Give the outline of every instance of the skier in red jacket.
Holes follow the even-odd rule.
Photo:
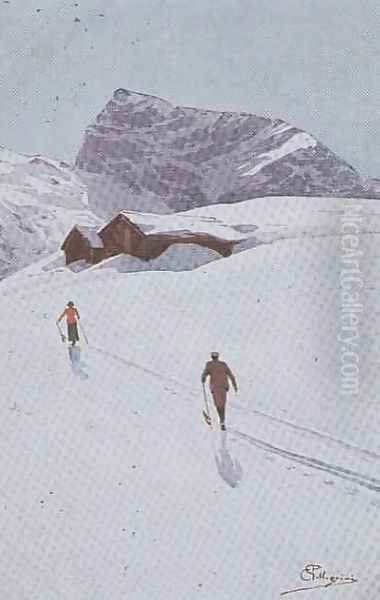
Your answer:
[[[59,324],[64,317],[66,317],[68,334],[68,338],[69,342],[71,342],[73,347],[79,341],[78,326],[78,322],[80,318],[79,312],[72,301],[70,301],[65,309],[62,313],[57,320],[57,324],[59,327]],[[66,336],[62,336],[64,341]]]

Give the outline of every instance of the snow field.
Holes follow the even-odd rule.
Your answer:
[[[68,271],[32,272],[1,282],[1,336],[5,342],[1,364],[2,422],[0,440],[3,479],[1,547],[7,576],[3,593],[10,600],[33,598],[79,600],[125,599],[244,598],[272,599],[300,584],[299,573],[306,562],[321,562],[330,573],[356,575],[360,581],[343,589],[329,589],[331,595],[358,600],[376,598],[376,588],[380,469],[379,418],[375,390],[379,390],[375,351],[370,334],[378,325],[375,270],[372,266],[377,256],[376,235],[363,235],[365,290],[361,353],[364,357],[361,397],[347,400],[339,394],[339,346],[336,339],[339,310],[339,237],[314,237],[294,232],[293,239],[281,239],[188,272],[116,273],[110,269],[86,271],[76,275]],[[212,349],[219,350],[238,378],[239,395],[229,394],[227,435],[210,431],[199,416],[202,406],[200,373]],[[79,305],[90,346],[81,341],[80,361],[71,366],[67,347],[61,343],[53,321],[70,298]],[[324,598],[325,589],[312,591],[315,598]],[[269,208],[265,222],[274,222]]]

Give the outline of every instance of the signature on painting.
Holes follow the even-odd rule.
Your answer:
[[[324,567],[317,563],[311,563],[304,566],[300,574],[301,581],[309,584],[285,591],[280,594],[282,597],[293,593],[311,590],[318,588],[330,588],[333,586],[352,584],[358,582],[358,579],[352,575],[329,575]]]

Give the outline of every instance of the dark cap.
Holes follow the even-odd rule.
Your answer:
[[[219,353],[217,352],[213,352],[212,351],[211,356],[214,359],[218,359],[219,357]]]

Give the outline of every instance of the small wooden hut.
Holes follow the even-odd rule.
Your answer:
[[[107,257],[122,253],[129,254],[133,256],[139,256],[138,249],[145,235],[138,226],[131,221],[123,212],[121,212],[99,231],[99,235],[102,240],[105,250],[105,254]]]
[[[75,226],[67,236],[62,246],[66,256],[66,264],[82,259],[91,264],[95,264],[106,258],[120,254],[127,254],[145,260],[153,260],[158,257],[174,244],[193,244],[209,248],[217,252],[224,257],[231,255],[236,241],[222,239],[207,233],[193,232],[186,230],[160,232],[149,234],[145,233],[122,211],[99,231],[93,227]]]
[[[104,259],[104,245],[102,240],[98,234],[96,228],[88,226],[75,225],[65,239],[61,247],[65,254],[66,264],[69,264],[79,260],[84,260],[88,263],[95,264]]]

